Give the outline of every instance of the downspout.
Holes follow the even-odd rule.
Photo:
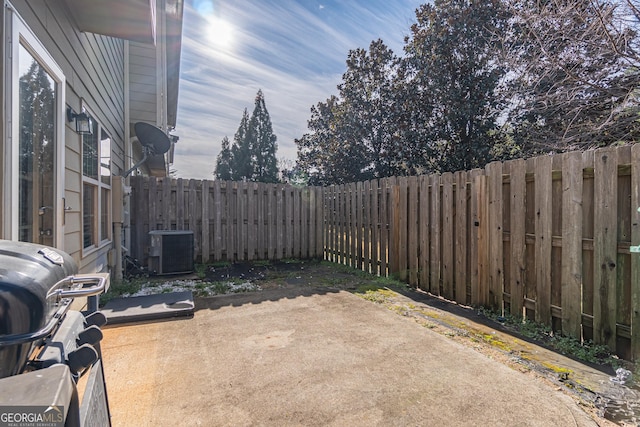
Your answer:
[[[128,192],[124,191],[124,187],[128,184],[124,179],[114,179],[114,185],[120,186],[116,192],[119,196],[115,203],[120,203],[121,214],[114,218],[114,237],[116,255],[115,270],[114,274],[116,283],[123,281],[123,240],[128,243],[129,231],[127,226],[129,217],[128,214]],[[125,40],[124,43],[124,152],[124,163],[123,165],[125,170],[130,167],[131,151],[130,130],[130,101],[129,92],[130,88],[129,71],[129,41]],[[125,232],[123,236],[123,224]]]

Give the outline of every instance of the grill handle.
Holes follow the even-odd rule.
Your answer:
[[[29,342],[34,342],[48,336],[56,327],[68,307],[66,306],[61,306],[53,317],[52,316],[48,323],[44,327],[37,331],[26,333],[0,336],[0,347],[12,345],[23,344]]]
[[[69,298],[98,295],[109,289],[109,274],[97,274],[95,275],[83,275],[69,276],[56,283],[47,295],[47,298],[54,298],[58,301],[64,298]],[[37,331],[21,334],[17,334],[0,336],[0,347],[31,342],[44,338],[52,332],[68,308],[68,304],[60,307],[56,313],[43,328]],[[60,289],[64,285],[75,288],[69,289]],[[89,284],[95,284],[87,288],[83,286]]]
[[[48,294],[47,298],[53,297],[58,299],[67,298],[85,297],[89,296],[98,295],[108,290],[109,284],[109,274],[102,274],[100,275],[82,275],[70,276],[57,283]],[[62,285],[66,283],[70,284],[68,289],[61,289]],[[93,286],[87,287],[84,286],[89,284],[93,284]],[[76,286],[78,285],[83,285],[80,287]]]

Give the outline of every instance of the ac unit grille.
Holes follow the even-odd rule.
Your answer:
[[[151,244],[149,260],[149,268],[150,272],[158,274],[172,274],[192,272],[194,269],[193,257],[194,253],[194,237],[192,231],[172,230],[155,230],[150,232]]]

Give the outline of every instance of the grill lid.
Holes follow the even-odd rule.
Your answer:
[[[77,272],[77,267],[73,259],[66,253],[56,249],[29,243],[0,240],[0,378],[19,373],[23,367],[34,343],[32,336],[49,324],[54,324],[54,317],[64,303],[59,301],[59,297],[51,292],[63,279]]]
[[[57,309],[56,298],[50,297],[50,291],[63,279],[77,272],[77,267],[73,259],[66,253],[56,249],[35,244],[19,242],[0,240],[0,336],[5,335],[23,334],[36,331],[44,326]]]

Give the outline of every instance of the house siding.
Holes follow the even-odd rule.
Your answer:
[[[157,51],[155,46],[132,42],[129,44],[129,55],[130,61],[129,70],[130,86],[129,90],[130,96],[130,120],[134,123],[140,121],[156,124],[158,117],[157,105],[158,99]]]
[[[112,136],[112,172],[117,174],[124,170],[125,107],[124,103],[125,79],[125,41],[111,37],[79,32],[70,18],[63,2],[38,0],[10,0],[12,5],[63,71],[66,79],[65,95],[67,104],[78,112],[84,105],[91,110],[95,117]],[[65,202],[63,247],[78,263],[80,271],[86,272],[107,271],[107,253],[111,248],[110,244],[88,253],[82,253],[82,205],[81,138],[68,124],[65,133],[65,168],[58,173],[65,178],[64,192]]]

